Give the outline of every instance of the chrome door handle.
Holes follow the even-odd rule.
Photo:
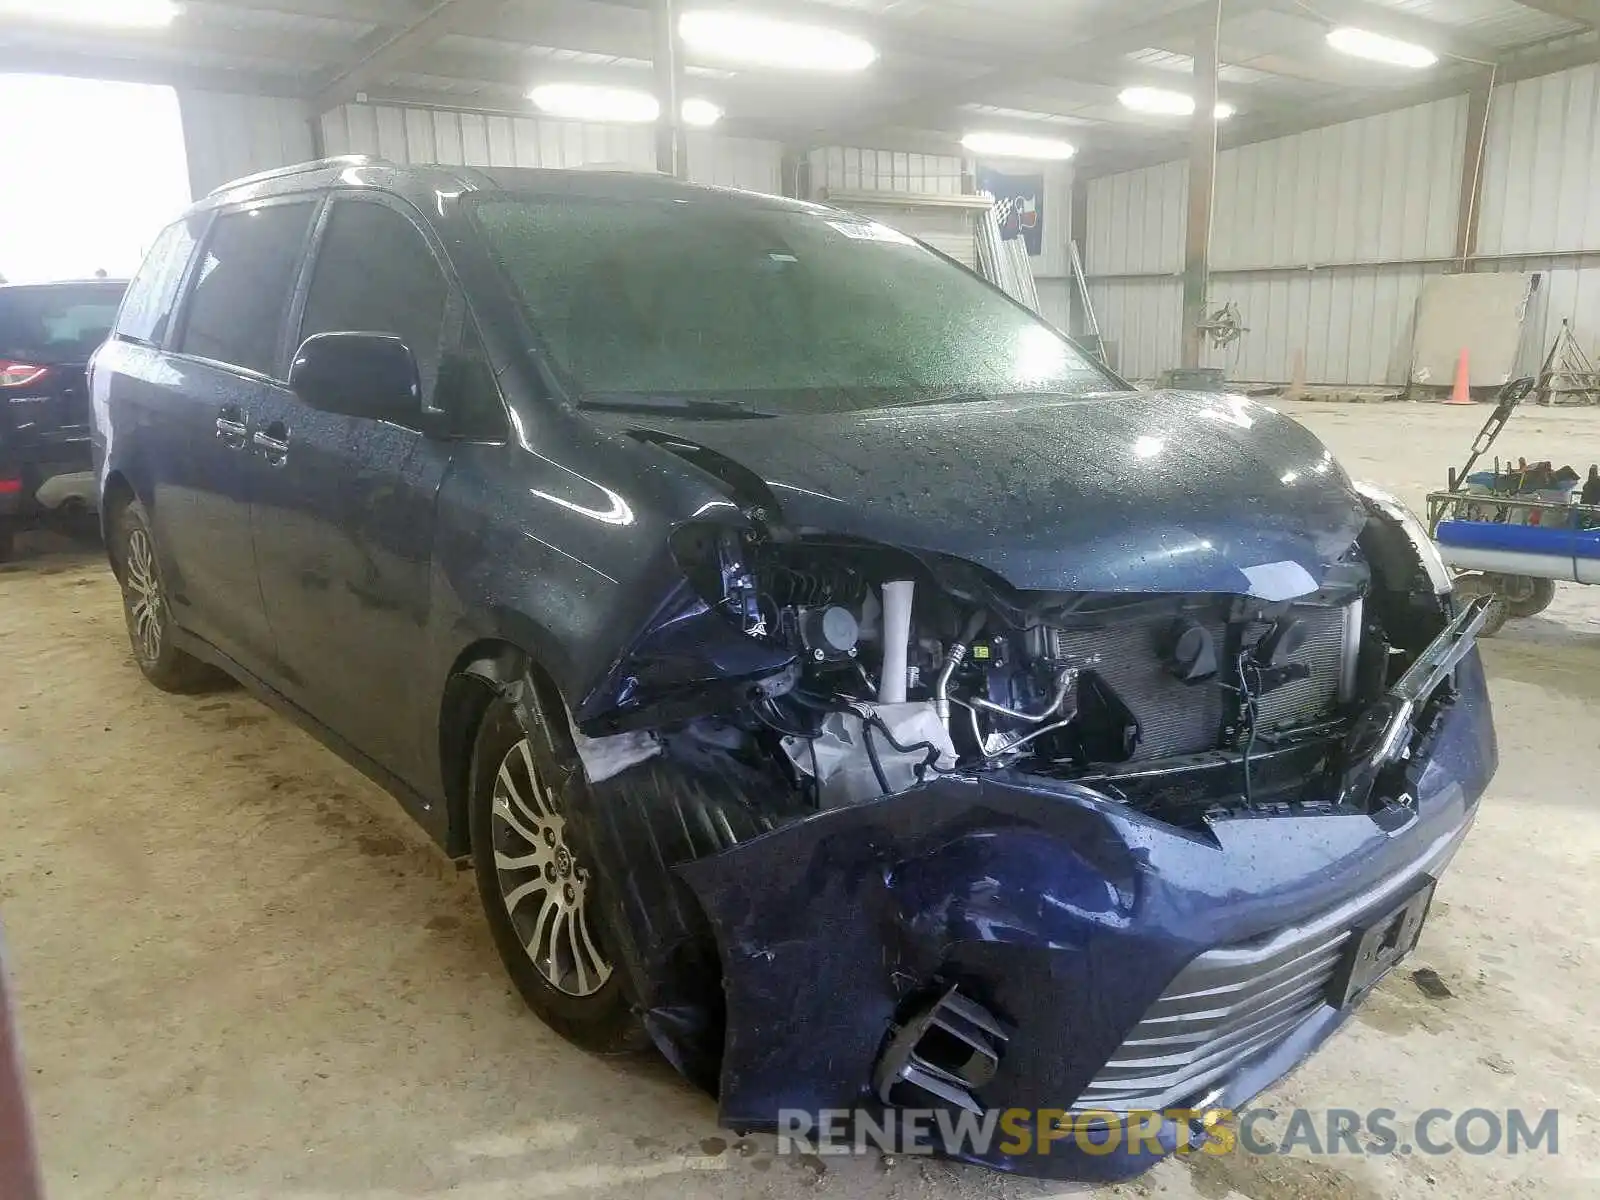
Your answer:
[[[274,437],[263,431],[257,431],[252,437],[253,444],[260,449],[269,464],[275,466],[282,466],[286,460],[289,444],[287,436],[280,438]]]
[[[244,421],[234,420],[220,415],[215,421],[216,437],[231,449],[242,449],[246,442],[248,427]]]

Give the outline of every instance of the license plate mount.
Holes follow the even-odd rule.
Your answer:
[[[1354,928],[1340,964],[1329,985],[1328,1002],[1339,1008],[1347,1008],[1357,1003],[1415,947],[1428,914],[1436,884],[1433,878],[1425,878],[1398,904]]]

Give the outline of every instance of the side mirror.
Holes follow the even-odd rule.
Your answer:
[[[311,336],[299,347],[290,370],[288,385],[305,403],[318,410],[349,416],[415,422],[422,413],[419,371],[413,354],[401,338],[391,335],[363,332],[331,332]]]

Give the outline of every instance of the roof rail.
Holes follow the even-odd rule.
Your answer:
[[[367,166],[394,166],[390,160],[366,155],[343,155],[295,164],[254,173],[222,184],[210,191],[207,196],[213,196],[245,185],[307,173],[334,167]]]

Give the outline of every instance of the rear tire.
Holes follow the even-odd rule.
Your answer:
[[[0,563],[10,561],[15,551],[15,537],[14,532],[11,528],[0,527]]]
[[[1506,596],[1500,591],[1496,580],[1479,572],[1470,572],[1455,577],[1453,584],[1454,595],[1460,604],[1465,605],[1480,597],[1486,596],[1490,598],[1490,607],[1478,636],[1485,638],[1493,637],[1501,630],[1511,614],[1511,608]]]
[[[213,668],[175,647],[174,627],[156,545],[148,516],[139,500],[130,500],[114,514],[108,525],[111,536],[111,551],[122,593],[124,610],[133,656],[143,675],[159,689],[174,693],[189,693],[218,685],[223,677]]]
[[[565,734],[565,715],[540,712],[533,731],[524,729],[510,703],[498,697],[489,706],[480,725],[472,764],[469,819],[474,866],[485,915],[502,962],[524,1001],[545,1024],[581,1048],[597,1054],[627,1054],[643,1049],[649,1041],[631,1006],[599,887],[592,856],[574,843],[563,805],[567,787],[586,787],[576,753]]]
[[[1519,618],[1531,617],[1537,615],[1547,609],[1553,601],[1556,593],[1555,580],[1526,577],[1517,577],[1517,581],[1521,586],[1517,595],[1508,600],[1508,608],[1511,616]]]

